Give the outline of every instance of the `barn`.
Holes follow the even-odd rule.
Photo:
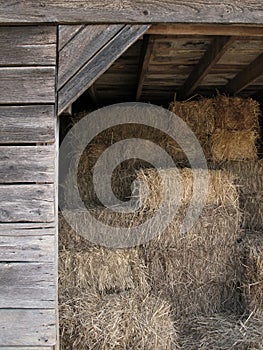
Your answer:
[[[97,1],[35,0],[10,1],[0,0],[0,41],[1,45],[0,66],[0,138],[1,142],[0,165],[0,349],[41,350],[59,349],[58,277],[58,190],[59,132],[64,137],[71,118],[74,114],[93,110],[119,102],[144,102],[168,108],[170,102],[179,103],[186,100],[199,101],[201,96],[208,98],[225,95],[252,99],[261,103],[263,96],[263,5],[254,0],[192,1],[168,1],[154,0],[150,2],[132,1]],[[262,199],[263,192],[257,192],[256,212]],[[257,330],[262,329],[262,325],[252,334],[258,344]],[[257,224],[257,233],[263,229],[262,221]],[[257,261],[262,261],[262,251],[259,250]],[[79,349],[71,344],[68,349]],[[190,349],[188,342],[183,348]],[[158,349],[167,349],[164,344]],[[217,323],[228,323],[217,319]],[[262,284],[262,278],[256,284]],[[260,176],[258,182],[263,183]]]

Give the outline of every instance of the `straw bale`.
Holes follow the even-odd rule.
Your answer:
[[[241,195],[240,198],[240,206],[243,211],[242,227],[248,229],[252,229],[259,230],[263,228],[263,191],[260,191],[262,192]]]
[[[204,98],[199,99],[201,100],[195,101],[184,101],[180,102],[175,100],[172,104],[171,102],[169,109],[174,113],[184,120],[194,133],[198,135],[209,135],[213,133],[215,128],[215,121],[214,117],[215,113],[214,108],[214,104],[212,99]]]
[[[260,103],[250,98],[246,99],[239,97],[230,97],[223,95],[217,95],[213,100],[214,107],[215,113],[215,123],[216,127],[221,129],[228,130],[254,130],[258,131],[259,127]]]
[[[217,129],[211,137],[211,160],[217,162],[221,162],[229,160],[255,160],[257,157],[257,153],[256,142],[258,138],[258,133],[255,131],[249,131],[245,130],[239,131],[225,130]]]
[[[86,251],[87,250],[91,247],[94,245],[89,241],[83,237],[76,233],[76,227],[75,229],[70,226],[65,219],[61,212],[59,212],[58,217],[59,246],[59,251],[64,251],[66,250],[74,252]]]
[[[235,161],[223,162],[220,167],[226,170],[234,176],[235,182],[237,186],[240,198],[240,207],[243,212],[243,220],[242,227],[250,229],[259,229],[263,228],[263,163],[261,159],[256,161]]]
[[[180,229],[188,207],[181,208],[174,219],[164,231],[145,245],[142,250],[149,272],[151,286],[155,292],[161,292],[172,300],[175,314],[179,316],[190,314],[217,312],[225,308],[229,308],[239,311],[242,307],[239,302],[239,293],[237,286],[242,270],[236,247],[236,241],[240,236],[240,215],[236,207],[222,207],[205,207],[199,218],[190,231],[184,234]]]
[[[190,203],[193,195],[193,180],[195,175],[202,179],[208,174],[208,191],[206,201],[206,205],[238,205],[238,194],[233,183],[233,178],[226,172],[218,170],[209,170],[184,168],[180,170],[171,168],[169,169],[149,169],[138,171],[137,176],[137,180],[139,180],[134,187],[133,192],[133,197],[137,198],[140,204],[143,205],[149,209],[154,209],[158,207],[164,198],[164,194],[166,198],[172,198],[176,190],[176,179],[180,185],[182,194],[180,204],[185,205]],[[203,194],[203,183],[201,188],[197,188],[196,192],[202,196]],[[164,193],[164,188],[162,178],[164,181],[168,192]],[[145,190],[145,185],[148,189],[148,194]]]
[[[243,259],[244,273],[243,278],[241,283],[242,289],[248,312],[258,309],[263,312],[263,237],[262,232],[247,231],[245,236],[242,241],[243,255]]]
[[[239,189],[240,193],[245,194],[258,193],[259,191],[263,191],[263,161],[261,158],[260,160],[250,161],[231,161],[225,162],[221,164],[221,168],[230,172],[234,178],[235,182]]]
[[[262,350],[263,348],[262,336],[263,332],[263,314],[261,313],[251,314],[245,318],[239,318],[235,315],[229,314],[215,314],[211,316],[199,316],[185,320],[181,326],[181,338],[178,339],[182,349],[193,350],[199,349],[202,350],[227,350],[231,349],[236,350]]]
[[[60,313],[61,341],[61,350],[84,350],[88,349],[101,350],[132,350],[136,349],[153,350],[172,350],[177,348],[177,336],[175,326],[170,314],[170,307],[168,303],[160,299],[145,295],[136,291],[131,293],[122,293],[118,295],[108,295],[101,297],[99,295],[90,293],[84,293],[73,296],[66,296],[61,298]]]
[[[63,290],[67,290],[73,288],[77,290],[82,290],[92,292],[98,292],[102,294],[109,293],[117,293],[128,290],[138,288],[142,291],[147,291],[149,288],[147,280],[147,273],[144,261],[140,258],[136,249],[121,249],[113,250],[93,247],[83,252],[74,252],[64,251],[59,253],[59,287]]]

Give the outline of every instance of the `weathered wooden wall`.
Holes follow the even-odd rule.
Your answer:
[[[55,158],[56,152],[55,143],[56,121],[55,104],[57,27],[53,26],[0,27],[0,45],[1,49],[0,62],[0,199],[0,347],[7,350],[14,346],[18,349],[42,349],[51,350],[57,341],[57,270],[56,253],[57,241],[55,213],[56,169]]]
[[[196,1],[188,0],[153,0],[149,1],[135,0],[127,0],[123,1],[117,0],[76,0],[72,1],[64,0],[26,0],[14,1],[0,0],[0,23],[57,23],[61,24],[84,23],[159,23],[165,22],[176,23],[240,23],[246,24],[251,23],[263,24],[263,9],[261,0],[200,0]]]

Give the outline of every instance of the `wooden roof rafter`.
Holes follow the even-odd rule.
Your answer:
[[[232,94],[237,94],[243,90],[254,82],[259,78],[259,76],[263,74],[263,53],[262,53],[252,62],[247,66],[240,72],[230,81],[228,83],[225,87],[226,91]]]
[[[190,74],[181,88],[178,93],[178,98],[183,99],[188,98],[196,89],[215,64],[216,64],[236,38],[229,36],[219,36],[214,38],[207,50],[201,58]]]

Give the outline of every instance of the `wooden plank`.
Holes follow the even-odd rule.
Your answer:
[[[92,25],[94,26],[86,25],[82,30],[78,32],[70,42],[60,51],[59,56],[58,88],[60,88],[90,60],[97,52],[100,49],[120,31],[123,27],[123,25]]]
[[[53,346],[49,347],[44,346],[46,347],[41,346],[41,348],[33,346],[28,347],[27,345],[27,347],[21,346],[23,347],[19,346],[16,346],[15,349],[12,345],[11,347],[9,346],[1,346],[0,349],[3,350],[54,350],[54,347]]]
[[[45,142],[49,143],[55,141],[55,110],[54,105],[35,105],[33,106],[0,106],[0,121],[1,125],[0,132],[0,144],[30,143]]]
[[[148,35],[145,35],[142,47],[140,63],[138,73],[138,81],[136,95],[136,101],[139,101],[141,96],[142,91],[145,78],[148,71],[148,69],[154,45],[154,39]]]
[[[227,24],[229,25],[207,24],[194,24],[188,23],[186,24],[157,24],[153,25],[147,32],[147,34],[156,35],[198,35],[221,36],[230,36],[247,37],[251,36],[256,37],[263,37],[263,26],[252,26],[246,25],[238,26]]]
[[[223,0],[219,1],[209,0],[200,0],[196,2],[189,0],[182,1],[178,0],[169,1],[161,0],[153,0],[149,2],[143,2],[140,0],[127,0],[121,3],[119,0],[103,1],[99,2],[95,0],[91,0],[87,1],[79,0],[70,1],[66,0],[34,0],[12,1],[0,0],[0,23],[4,24],[31,23],[59,23],[63,24],[100,23],[205,23],[228,23],[247,24],[252,23],[259,24],[263,24],[263,9],[259,2],[254,0],[245,0],[238,2],[235,0]]]
[[[48,66],[56,64],[56,26],[39,26],[9,27],[0,27],[0,45],[1,49],[0,62],[0,66],[26,66],[35,65]]]
[[[0,196],[1,200],[0,205],[0,222],[54,222],[54,185],[0,185]]]
[[[58,108],[59,114],[71,104],[101,76],[111,65],[119,57],[150,27],[147,25],[126,25],[122,30],[79,71],[64,87],[58,91]]]
[[[0,231],[0,261],[13,262],[21,261],[26,262],[54,262],[55,256],[55,231],[53,228],[53,235],[44,234],[42,231],[42,235],[33,236],[32,233],[27,236],[11,236],[10,234],[7,236],[2,236]]]
[[[37,223],[0,223],[0,236],[16,236],[20,237],[25,236],[37,236],[50,235],[54,235],[55,226],[55,222],[47,223],[39,223],[35,222]]]
[[[52,144],[48,146],[14,146],[10,147],[4,146],[0,146],[0,183],[22,183],[31,182],[54,183],[55,179],[54,169],[55,167],[55,148]]]
[[[211,69],[222,56],[233,42],[235,38],[227,36],[221,37],[216,37],[212,42],[208,49],[202,57],[199,62],[194,68],[189,76],[180,90],[178,94],[178,99],[184,99],[188,97],[192,94],[208,73]]]
[[[73,38],[76,34],[84,28],[84,25],[60,25],[59,28],[59,36],[58,45],[59,51]]]
[[[263,53],[260,55],[243,70],[236,75],[225,87],[226,91],[232,94],[236,94],[243,90],[250,85],[256,81],[263,72]]]
[[[41,346],[45,347],[54,345],[56,341],[56,314],[55,310],[32,310],[22,309],[12,310],[4,309],[0,311],[0,332],[1,346],[27,346],[27,349],[30,350],[29,346],[36,346],[39,350]]]
[[[55,103],[55,67],[17,67],[15,68],[0,68],[0,104],[39,103]]]
[[[55,268],[54,263],[29,263],[19,262],[15,263],[11,262],[0,262],[0,308],[29,308],[33,309],[42,308],[54,308],[56,305],[56,287]]]

